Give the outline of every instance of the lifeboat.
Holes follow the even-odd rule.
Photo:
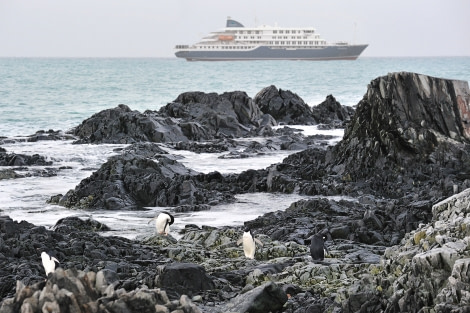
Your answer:
[[[234,36],[230,35],[219,35],[218,38],[219,40],[224,41],[230,41],[234,40]]]

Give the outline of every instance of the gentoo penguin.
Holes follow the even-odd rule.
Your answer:
[[[316,261],[324,261],[325,251],[329,254],[329,253],[325,245],[325,241],[326,237],[320,234],[314,234],[311,239],[310,252],[313,260]]]
[[[170,231],[170,227],[174,222],[174,218],[170,213],[166,212],[162,212],[156,217],[152,218],[149,222],[149,224],[152,220],[156,220],[156,229],[158,234],[168,235]]]
[[[255,252],[256,248],[256,243],[257,243],[261,246],[263,246],[262,242],[258,239],[254,237],[250,229],[245,229],[244,233],[242,237],[242,238],[237,241],[237,244],[243,243],[243,247],[244,253],[247,258],[254,259]]]
[[[42,263],[45,270],[46,276],[46,278],[49,274],[50,273],[54,272],[55,270],[58,266],[60,262],[54,257],[53,257],[48,254],[49,253],[43,252],[41,254]]]

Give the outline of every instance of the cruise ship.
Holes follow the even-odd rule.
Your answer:
[[[356,60],[368,45],[364,44],[350,44],[346,42],[328,43],[319,35],[313,27],[295,27],[289,28],[265,25],[254,27],[245,27],[240,23],[228,17],[225,28],[218,31],[212,32],[194,45],[176,45],[175,50],[176,57],[185,59],[189,61],[224,61],[247,60]]]

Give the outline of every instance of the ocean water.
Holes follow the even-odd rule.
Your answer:
[[[360,58],[355,61],[326,61],[322,62],[294,61],[193,62],[172,58],[117,59],[91,58],[0,58],[0,137],[12,138],[30,135],[39,130],[67,130],[78,125],[85,119],[102,110],[112,108],[122,103],[137,111],[156,110],[177,98],[179,94],[189,91],[197,91],[221,93],[234,90],[244,91],[252,98],[263,88],[272,85],[296,93],[311,107],[320,103],[331,93],[342,105],[354,106],[361,100],[370,81],[391,72],[408,71],[449,79],[470,80],[470,57],[442,57],[438,58]],[[38,225],[53,226],[58,219],[69,215],[89,216],[105,223],[114,230],[109,233],[132,238],[151,233],[154,226],[146,222],[163,208],[148,208],[144,211],[129,212],[85,211],[68,210],[61,207],[46,204],[46,200],[57,194],[64,194],[93,172],[113,154],[117,145],[73,145],[67,141],[28,143],[12,142],[0,145],[10,153],[41,154],[53,161],[55,167],[64,166],[69,169],[59,171],[57,176],[45,178],[33,177],[9,180],[0,180],[0,214],[7,214],[17,220],[26,220]],[[219,226],[226,225],[240,225],[244,222],[266,212],[285,209],[293,202],[305,197],[301,195],[257,194],[237,195],[238,201],[234,204],[218,206],[209,211],[178,214],[173,228],[177,231],[188,224]],[[279,152],[253,159],[222,161],[213,154],[196,154],[177,150],[185,165],[201,172],[219,171],[223,173],[238,172],[251,168],[264,168],[283,159],[290,152]],[[326,132],[335,136],[332,145],[341,139],[342,130],[333,130]],[[320,133],[316,127],[306,127],[304,133]]]

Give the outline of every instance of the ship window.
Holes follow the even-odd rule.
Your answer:
[[[286,43],[283,41],[280,42],[282,46],[283,45]]]
[[[273,30],[273,34],[277,34],[277,30]]]
[[[290,33],[289,29],[288,31],[287,29],[285,33],[287,34]]]
[[[275,41],[275,44],[278,45],[279,43],[279,41]]]
[[[247,31],[247,34],[251,34],[251,31]]]
[[[254,32],[257,34],[259,34],[259,31]]]
[[[280,30],[279,33],[282,34],[283,34],[283,30]]]
[[[295,34],[297,32],[294,30],[292,30],[292,34]]]

